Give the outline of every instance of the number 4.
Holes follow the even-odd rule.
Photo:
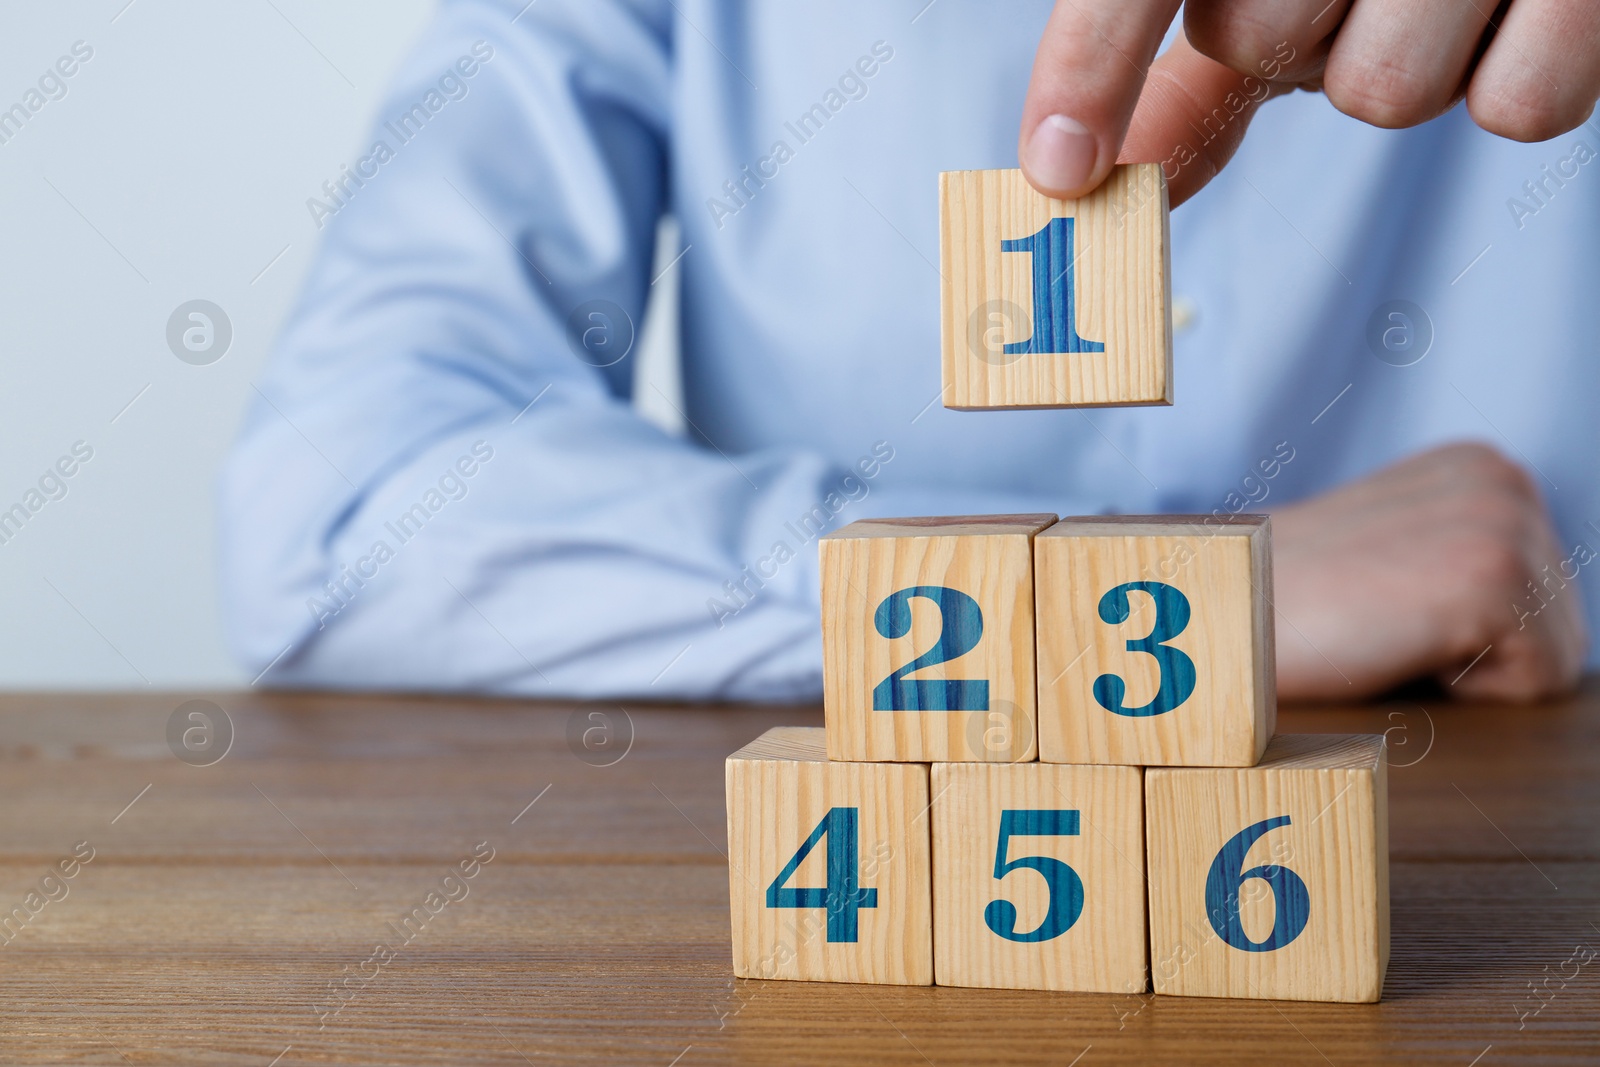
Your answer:
[[[771,908],[825,908],[827,912],[826,942],[858,942],[858,908],[877,908],[877,889],[859,887],[859,809],[854,807],[833,807],[828,811],[766,890],[766,907]],[[785,884],[824,836],[828,838],[827,853],[827,883],[825,888],[786,888]]]

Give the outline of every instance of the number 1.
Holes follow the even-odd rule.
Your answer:
[[[1008,354],[1033,353],[1097,353],[1106,351],[1104,342],[1081,339],[1076,329],[1074,269],[1074,219],[1058,217],[1049,220],[1045,227],[1029,237],[1002,241],[1002,252],[1029,252],[1032,259],[1033,333],[1027,340],[1004,344],[1003,351]]]

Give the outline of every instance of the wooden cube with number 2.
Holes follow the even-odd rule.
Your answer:
[[[820,728],[778,727],[728,757],[725,767],[734,973],[739,977],[897,984],[931,984],[933,976],[931,940],[931,884],[928,805],[929,769],[923,764],[829,762]]]
[[[1035,758],[1035,714],[1033,536],[1056,520],[1051,514],[861,520],[829,534],[820,541],[825,716],[829,757],[840,760],[962,761],[1011,762]]]

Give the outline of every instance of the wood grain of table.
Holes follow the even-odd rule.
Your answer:
[[[1600,957],[1579,963],[1600,944],[1600,687],[1592,680],[1579,697],[1534,707],[1462,707],[1428,699],[1342,709],[1284,709],[1282,732],[1390,732],[1393,954],[1382,1004],[1332,1005],[1030,992],[737,981],[731,978],[722,759],[773,724],[821,724],[820,709],[583,705],[409,696],[245,693],[0,696],[0,918],[14,911],[79,841],[95,855],[0,946],[0,1062],[173,1064],[428,1063],[619,1063],[685,1067],[708,1063],[969,1064],[1441,1063],[1460,1067],[1600,1061]],[[191,767],[169,750],[166,723],[179,703],[200,696],[227,710],[236,739],[219,763]],[[633,743],[610,767],[568,739],[603,720]],[[456,887],[433,915],[426,898],[483,841],[494,857]],[[420,905],[428,921],[406,942],[388,925]],[[389,960],[370,963],[377,942],[398,946]]]

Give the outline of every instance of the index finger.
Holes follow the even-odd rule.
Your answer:
[[[1088,193],[1105,179],[1115,162],[1148,71],[1182,0],[1058,0],[1044,31],[1034,63],[1019,136],[1019,162],[1033,187],[1051,197],[1074,198]]]

